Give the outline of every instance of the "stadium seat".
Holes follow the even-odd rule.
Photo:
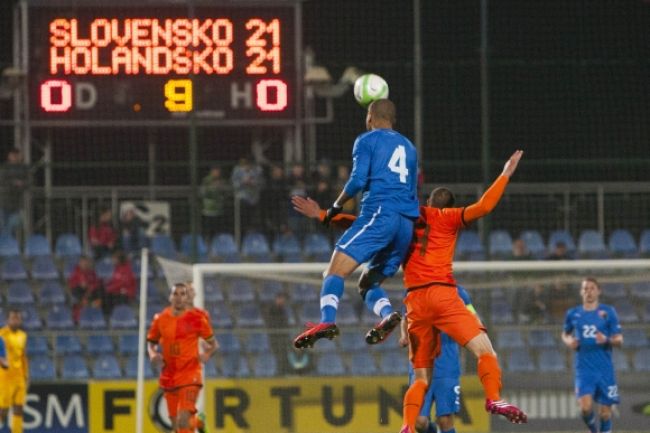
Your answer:
[[[261,302],[273,302],[278,294],[284,292],[283,286],[281,282],[275,281],[265,281],[263,286],[259,294],[259,298]]]
[[[643,309],[643,314],[642,312],[643,317],[643,321],[646,323],[650,323],[650,302],[646,303]]]
[[[255,301],[256,295],[255,289],[251,280],[242,278],[235,278],[230,281],[229,299],[231,303],[250,303]]]
[[[33,261],[32,266],[31,273],[33,278],[39,280],[55,280],[59,278],[59,272],[53,260],[52,256],[36,256]]]
[[[152,302],[157,302],[162,300],[166,300],[168,294],[166,291],[162,297],[161,294],[156,284],[154,279],[149,279],[146,284],[147,294],[147,303]],[[140,276],[136,275],[136,280],[137,278],[138,283],[136,291],[136,298],[139,303],[140,299],[140,292],[139,277]]]
[[[250,369],[246,357],[241,355],[238,353],[230,353],[224,355],[221,360],[221,371],[223,376],[228,377],[246,377],[250,376]]]
[[[298,313],[298,320],[300,324],[304,324],[308,322],[318,323],[320,321],[320,317],[321,313],[319,304],[313,302],[303,303]]]
[[[197,257],[198,261],[203,262],[207,260],[208,254],[208,248],[204,238],[201,236],[197,236],[196,239]],[[192,257],[193,253],[193,249],[192,242],[193,238],[191,234],[187,233],[189,234],[184,234],[181,238],[181,253],[186,257]]]
[[[74,335],[57,335],[55,339],[55,348],[54,353],[58,355],[78,354],[82,352],[82,346],[80,341],[78,337]]]
[[[41,234],[33,234],[25,241],[25,257],[32,258],[38,256],[52,256],[52,251],[49,242],[45,236]]]
[[[506,361],[507,371],[514,372],[531,372],[535,371],[535,366],[531,357],[529,353],[528,349],[524,348],[511,349],[507,354]]]
[[[15,305],[34,304],[34,298],[31,287],[27,282],[23,280],[13,281],[9,286],[7,290],[7,303],[10,305]]]
[[[317,359],[316,368],[316,374],[323,376],[342,376],[347,374],[347,372],[343,361],[341,357],[338,353],[334,352],[330,352],[319,355]]]
[[[630,293],[633,298],[639,300],[646,301],[650,300],[650,282],[644,282],[639,282],[631,284]]]
[[[629,360],[625,352],[621,350],[613,350],[613,363],[615,371],[620,373],[629,372],[631,369]]]
[[[79,259],[79,257],[64,257],[63,260],[63,276],[66,280],[70,277],[74,270],[76,266]]]
[[[524,241],[528,250],[535,259],[541,259],[545,257],[547,253],[546,246],[543,239],[541,234],[536,230],[525,230],[520,234],[520,238]]]
[[[350,359],[350,374],[354,376],[373,376],[379,373],[375,360],[372,354],[367,351],[360,351],[362,352],[353,353]]]
[[[549,236],[548,247],[548,251],[551,252],[555,249],[556,245],[561,242],[565,245],[568,253],[573,254],[576,250],[575,242],[572,235],[568,231],[564,230],[556,230],[551,232]]]
[[[623,323],[634,323],[639,319],[637,314],[633,305],[630,301],[626,299],[622,299],[615,304],[615,308],[618,315],[619,321]]]
[[[118,337],[118,350],[121,355],[137,355],[138,351],[139,338],[137,334],[123,334]]]
[[[627,348],[640,348],[649,347],[649,343],[646,329],[632,328],[623,330],[624,340],[624,346]]]
[[[646,229],[644,230],[643,230],[640,236],[639,243],[639,251],[640,255],[646,257],[650,256],[650,229]]]
[[[254,376],[259,377],[272,377],[277,375],[277,362],[275,356],[268,354],[257,356],[253,363],[253,372]]]
[[[10,236],[2,235],[0,238],[0,257],[4,258],[20,256],[21,253],[18,242],[14,237]]]
[[[629,258],[638,257],[638,249],[635,240],[629,231],[625,229],[617,229],[610,234],[608,242],[609,251],[616,257],[624,257]]]
[[[259,354],[266,353],[268,354],[271,350],[271,346],[268,334],[260,332],[256,332],[249,335],[246,341],[245,347],[245,351],[250,354]]]
[[[517,329],[504,329],[497,331],[497,348],[523,348],[525,345],[523,336],[521,331]]]
[[[136,378],[138,370],[138,358],[136,354],[127,358],[125,365],[124,373],[127,378]],[[146,379],[154,378],[155,376],[150,363],[145,357],[144,368],[144,375]]]
[[[28,331],[33,331],[42,329],[42,322],[40,317],[37,311],[33,305],[26,305],[22,307],[23,324],[23,328]]]
[[[49,356],[43,355],[35,356],[29,359],[30,380],[37,381],[43,381],[52,380],[56,379],[56,373],[55,369],[54,364]]]
[[[165,307],[163,304],[161,304],[154,302],[152,302],[147,304],[146,309],[146,327],[150,326],[153,320],[154,316],[162,311]]]
[[[118,362],[114,355],[103,355],[95,359],[93,366],[93,373],[92,375],[94,379],[119,379],[123,376]]]
[[[39,356],[44,355],[48,355],[50,352],[47,341],[47,338],[43,336],[28,336],[26,347],[28,357]]]
[[[512,239],[510,235],[507,231],[503,230],[495,230],[490,232],[488,240],[489,250],[490,257],[494,259],[506,259],[512,257]]]
[[[375,325],[380,319],[377,315],[376,315],[364,305],[362,309],[361,308],[360,322],[361,324],[369,326]],[[318,304],[315,305],[318,306]]]
[[[105,281],[110,279],[113,274],[114,269],[114,265],[110,257],[105,257],[95,263],[95,272],[98,278]]]
[[[239,251],[232,234],[228,233],[222,233],[215,236],[212,241],[210,247],[210,255],[224,262],[239,262]]]
[[[459,260],[485,260],[485,251],[477,232],[472,230],[462,230],[459,235],[456,247],[456,255]]]
[[[610,283],[601,283],[602,297],[608,300],[612,300],[612,301],[628,297],[627,296],[627,291],[623,283],[618,283],[612,282]]]
[[[226,304],[221,303],[212,306],[207,309],[209,313],[212,326],[218,329],[227,329],[233,327],[233,320],[231,315],[230,310]]]
[[[332,247],[327,237],[321,233],[310,233],[305,237],[304,244],[304,254],[316,261],[328,261],[332,251]]]
[[[256,304],[245,304],[240,307],[237,316],[236,314],[237,321],[237,325],[241,327],[260,327],[264,326],[264,322],[259,306]]]
[[[207,303],[219,303],[224,301],[225,297],[222,289],[220,284],[220,280],[213,278],[205,278],[204,281],[204,301]]]
[[[514,317],[511,305],[504,299],[500,300],[493,300],[491,304],[491,314],[492,322],[496,324],[510,324],[514,323]]]
[[[235,335],[231,333],[227,333],[221,334],[216,335],[216,338],[219,343],[220,347],[220,351],[224,353],[239,353],[241,350],[241,344],[239,338]]]
[[[271,251],[267,239],[263,234],[255,232],[250,232],[245,235],[242,241],[242,254],[247,257],[259,261],[270,261],[270,255]]]
[[[58,236],[55,245],[55,255],[60,258],[69,257],[73,258],[77,258],[82,255],[82,247],[81,242],[78,236],[72,233],[65,233]]]
[[[215,363],[215,359],[211,358],[209,361],[204,364],[204,374],[206,378],[218,378],[219,374]]]
[[[368,347],[362,337],[358,333],[352,332],[344,332],[337,338],[339,342],[342,352],[346,353],[350,353],[362,350],[366,350]],[[386,344],[376,345],[379,346],[387,346]]]
[[[65,330],[74,328],[74,324],[72,318],[72,314],[70,310],[67,306],[63,305],[55,305],[48,312],[46,321],[49,329],[58,329]]]
[[[550,348],[557,347],[559,343],[554,337],[550,330],[530,330],[528,336],[528,342],[530,347],[539,348]]]
[[[0,277],[4,280],[24,280],[28,278],[28,274],[26,269],[20,257],[15,256],[5,258],[0,271]]]
[[[314,354],[337,353],[337,339],[331,339],[333,340],[325,339],[321,339],[314,347],[310,349]]]
[[[382,354],[379,364],[379,369],[382,374],[391,376],[398,375],[402,376],[408,374],[408,354],[403,350],[393,350]]]
[[[283,258],[290,257],[300,257],[302,253],[300,243],[297,238],[293,233],[287,233],[279,235],[274,241],[273,244],[273,252],[278,256]]]
[[[567,370],[567,367],[564,354],[557,349],[553,349],[547,348],[548,349],[541,350],[539,354],[538,365],[539,370],[543,372],[562,372]]]
[[[126,305],[118,305],[112,310],[110,318],[110,327],[114,329],[132,329],[137,327],[138,323],[137,319],[133,310],[130,306]]]
[[[178,253],[174,242],[172,238],[168,235],[163,234],[159,234],[151,237],[151,251],[156,255],[166,258],[174,260],[178,258]]]
[[[99,335],[90,335],[88,338],[86,348],[88,352],[92,355],[106,354],[115,352],[115,350],[112,338],[109,335],[101,334]]]
[[[82,308],[80,312],[79,319],[79,327],[82,329],[97,330],[106,328],[106,322],[104,316],[102,312],[99,308],[90,306],[90,307],[87,306]]]
[[[650,349],[646,348],[645,349],[641,349],[637,351],[634,355],[633,359],[634,369],[638,372],[650,372]]]
[[[601,233],[595,230],[583,230],[580,235],[578,241],[578,254],[583,258],[589,258],[600,259],[609,257],[609,253],[605,244],[604,239]]]
[[[337,318],[337,323],[341,325],[356,325],[359,323],[359,319],[352,303],[350,302],[346,302],[344,303],[340,303],[338,307]]]
[[[307,284],[299,284],[295,285],[290,285],[289,292],[291,293],[291,297],[294,302],[303,303],[313,302],[319,299],[320,288],[318,286]]]
[[[44,282],[40,290],[40,305],[49,305],[62,304],[66,302],[66,298],[64,290],[59,281],[53,280],[49,280]]]

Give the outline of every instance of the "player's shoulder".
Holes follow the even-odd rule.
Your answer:
[[[614,306],[612,305],[599,303],[597,310],[602,317],[602,313],[611,314],[616,314],[616,310]]]
[[[577,305],[577,306],[572,307],[567,310],[566,315],[572,317],[576,317],[581,315],[583,310],[582,306],[581,305]]]

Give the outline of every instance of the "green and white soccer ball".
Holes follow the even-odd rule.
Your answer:
[[[387,83],[381,76],[374,74],[365,74],[356,79],[354,86],[354,97],[361,106],[366,107],[372,102],[379,99],[386,99],[389,95],[389,88]]]

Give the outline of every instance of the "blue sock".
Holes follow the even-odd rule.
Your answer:
[[[611,433],[612,427],[612,422],[611,418],[609,419],[601,419],[600,422],[600,433]]]
[[[334,323],[336,320],[336,316],[339,300],[343,294],[344,290],[344,280],[342,277],[335,275],[330,275],[325,278],[323,282],[320,295],[321,323],[327,322],[328,323]]]
[[[368,291],[364,300],[366,305],[369,310],[374,312],[377,315],[383,318],[393,312],[392,306],[384,289],[383,289],[378,285],[373,285]]]
[[[441,433],[456,433],[456,432],[455,428],[453,428],[451,429],[446,431],[442,431],[441,429]]]
[[[582,418],[585,423],[588,427],[591,433],[595,433],[597,432],[596,425],[596,419],[595,414],[592,409],[591,413],[586,414],[582,413]]]
[[[431,421],[430,420],[427,433],[437,433],[437,428],[435,423]],[[455,429],[453,429],[449,432],[455,433]]]

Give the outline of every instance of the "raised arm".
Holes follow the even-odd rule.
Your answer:
[[[309,218],[316,219],[321,222],[325,221],[327,210],[321,209],[318,203],[310,198],[307,198],[299,196],[293,196],[292,199],[293,208],[299,213]],[[343,229],[348,228],[353,223],[356,218],[356,216],[348,214],[338,214],[331,219],[329,223],[332,226]]]

